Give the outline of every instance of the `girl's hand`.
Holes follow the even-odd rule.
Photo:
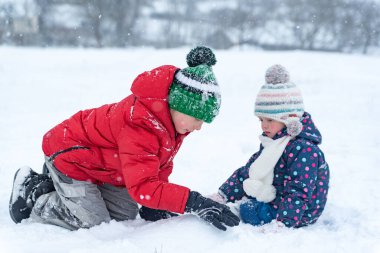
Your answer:
[[[222,204],[226,204],[227,202],[225,198],[225,197],[218,193],[214,193],[208,196],[207,197],[217,202]]]

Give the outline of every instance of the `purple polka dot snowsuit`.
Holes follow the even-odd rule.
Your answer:
[[[324,209],[326,203],[329,184],[329,167],[325,160],[324,155],[317,145],[321,143],[322,138],[320,133],[313,123],[310,114],[305,112],[302,119],[303,129],[301,133],[294,139],[289,142],[282,155],[274,168],[274,175],[273,184],[277,191],[276,197],[273,201],[268,203],[274,214],[274,218],[282,222],[288,227],[299,227],[308,225],[316,222]],[[232,175],[219,189],[227,198],[229,202],[234,202],[248,196],[244,192],[242,183],[248,176],[249,169],[251,165],[261,153],[264,148],[260,144],[260,150],[251,157],[246,165],[236,170]],[[277,133],[273,139],[280,138],[287,134],[285,127],[281,132]]]

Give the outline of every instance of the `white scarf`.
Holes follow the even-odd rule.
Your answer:
[[[243,183],[243,188],[247,195],[254,197],[258,200],[266,203],[271,201],[275,198],[276,194],[276,190],[274,186],[273,187],[274,168],[285,149],[287,144],[293,138],[290,136],[285,136],[281,138],[274,140],[268,137],[264,136],[258,136],[264,148],[260,155],[250,167],[249,172],[249,176]]]

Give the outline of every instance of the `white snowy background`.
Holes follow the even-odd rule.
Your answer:
[[[133,221],[115,222],[73,232],[54,226],[32,223],[28,220],[16,225],[11,220],[8,213],[8,203],[15,169],[27,164],[40,173],[43,162],[41,142],[44,133],[79,110],[119,101],[130,93],[129,89],[132,81],[139,73],[164,64],[171,64],[181,67],[186,67],[185,58],[189,48],[171,50],[137,49],[120,50],[60,49],[44,49],[0,47],[0,252],[76,253],[135,252],[159,253],[182,252],[245,252],[366,252],[380,252],[380,126],[380,56],[370,56],[291,51],[287,52],[267,52],[250,49],[243,50],[215,51],[218,62],[214,68],[223,96],[220,114],[212,124],[204,126],[202,130],[192,134],[186,139],[175,160],[175,168],[170,180],[207,195],[214,193],[229,175],[240,166],[244,165],[251,155],[258,150],[260,129],[258,120],[253,115],[254,98],[263,82],[266,68],[275,63],[280,63],[287,67],[293,80],[302,90],[307,111],[311,113],[323,136],[322,149],[331,168],[331,180],[328,203],[322,216],[315,225],[298,229],[278,228],[273,224],[257,227],[241,224],[224,232],[219,231],[191,215],[187,215],[153,223],[138,219]]]

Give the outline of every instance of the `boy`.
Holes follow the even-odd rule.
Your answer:
[[[221,230],[226,230],[226,226],[237,226],[240,219],[232,213],[227,206],[217,203],[186,187],[169,183],[168,178],[173,168],[173,160],[185,137],[194,130],[200,130],[203,122],[210,123],[218,113],[221,102],[219,88],[211,68],[216,62],[215,55],[208,47],[196,47],[186,56],[189,67],[181,70],[173,66],[165,65],[143,73],[136,78],[131,87],[132,95],[117,103],[105,105],[98,108],[81,111],[61,123],[45,134],[42,145],[45,156],[44,170],[49,173],[38,174],[29,168],[21,168],[16,172],[10,203],[10,216],[17,223],[24,219],[31,217],[38,222],[57,225],[72,230],[91,227],[112,219],[119,220],[134,219],[139,211],[141,218],[152,221],[172,217],[177,213],[192,212]],[[140,211],[137,204],[143,205]]]

